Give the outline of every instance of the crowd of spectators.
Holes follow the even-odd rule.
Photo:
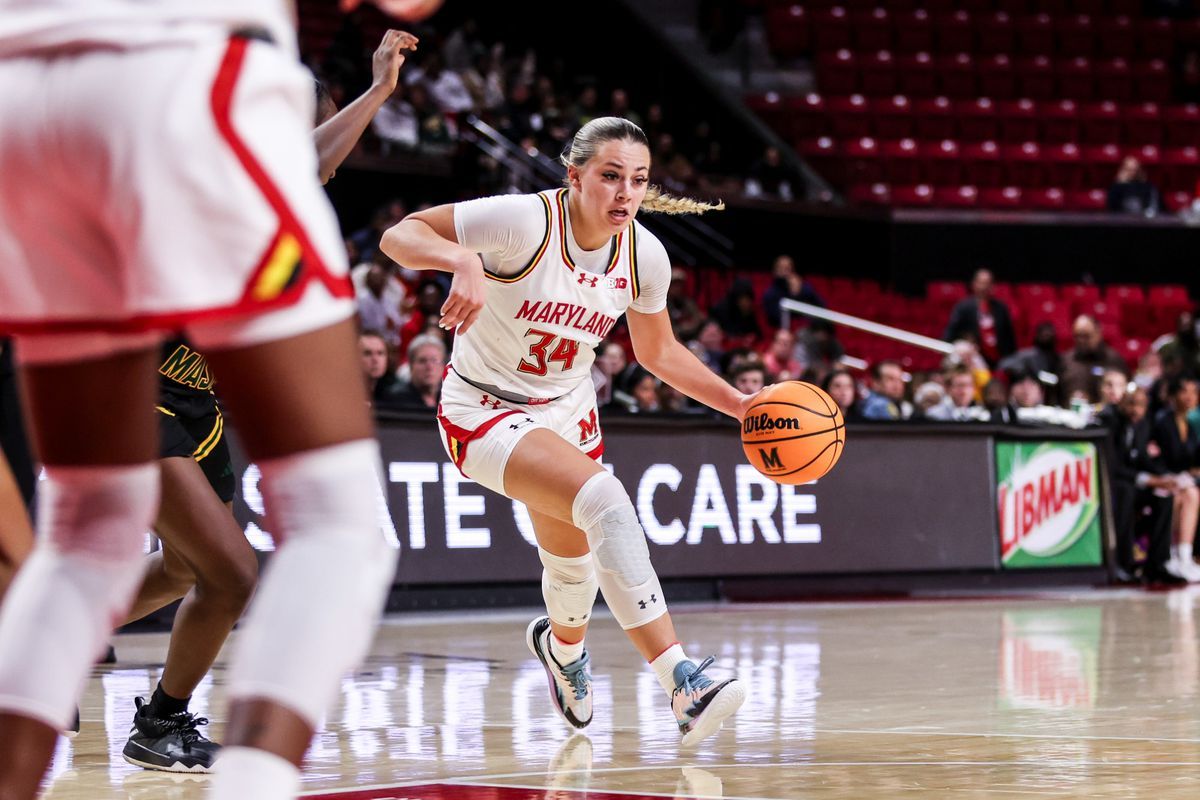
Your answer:
[[[487,36],[473,19],[469,19],[448,34],[432,30],[421,32],[421,45],[408,59],[394,94],[383,104],[361,146],[367,151],[387,156],[410,154],[450,156],[457,150],[468,114],[480,118],[527,152],[557,158],[576,130],[597,116],[623,116],[642,126],[650,140],[656,181],[669,191],[726,198],[741,193],[752,197],[791,200],[798,194],[797,178],[782,165],[779,152],[767,147],[754,163],[731,163],[721,146],[724,139],[707,119],[671,119],[662,102],[651,96],[634,99],[626,86],[575,75],[560,59]],[[369,47],[358,14],[350,14],[326,53],[308,53],[311,66],[340,106],[368,81],[363,69]],[[470,195],[493,194],[544,188],[523,185],[524,173],[515,174],[491,156],[478,153],[470,170],[476,186],[461,188]]]

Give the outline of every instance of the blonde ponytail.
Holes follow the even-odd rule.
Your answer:
[[[724,210],[725,206],[723,202],[710,203],[686,197],[678,197],[664,193],[657,185],[651,185],[646,194],[639,208],[640,212],[661,213],[673,215],[684,214],[702,214],[709,211],[717,211]]]
[[[597,152],[602,143],[608,141],[632,141],[650,148],[648,139],[640,127],[626,119],[617,117],[599,117],[590,121],[578,131],[564,150],[560,158],[561,163],[565,166],[573,165],[581,169]],[[726,207],[719,201],[714,204],[683,197],[677,197],[663,193],[660,187],[651,184],[638,211],[676,215],[681,214],[702,214],[708,211],[722,210]]]

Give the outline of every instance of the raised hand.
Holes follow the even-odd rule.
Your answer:
[[[411,34],[396,30],[388,30],[374,54],[372,62],[373,85],[386,90],[388,94],[395,90],[398,81],[399,71],[405,60],[407,52],[414,51],[419,40]]]

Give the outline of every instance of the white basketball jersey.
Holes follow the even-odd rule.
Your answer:
[[[278,44],[294,51],[296,47],[294,4],[292,0],[0,0],[0,57],[92,46],[115,47],[135,47],[192,39],[203,30],[215,27],[232,30],[254,27],[267,31]]]
[[[646,252],[647,238],[661,251],[661,245],[635,220],[609,243],[609,256],[603,273],[586,271],[574,261],[568,249],[567,189],[537,193],[546,225],[543,240],[523,269],[504,277],[493,270],[497,261],[493,254],[481,253],[488,276],[486,302],[477,320],[467,332],[456,336],[451,360],[454,370],[467,380],[531,398],[557,398],[589,378],[596,348],[640,293],[638,251]]]

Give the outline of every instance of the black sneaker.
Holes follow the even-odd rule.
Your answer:
[[[128,763],[148,769],[172,772],[206,773],[210,771],[221,747],[200,734],[197,727],[209,724],[207,719],[183,712],[164,717],[153,716],[150,704],[140,697],[134,700],[136,709],[133,728],[122,755]]]
[[[74,739],[80,733],[81,725],[80,708],[77,705],[75,712],[73,723],[70,727],[62,731],[62,735],[69,739]]]

